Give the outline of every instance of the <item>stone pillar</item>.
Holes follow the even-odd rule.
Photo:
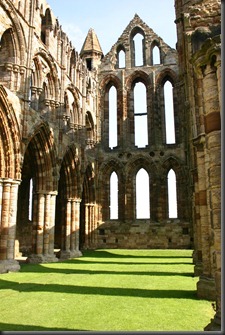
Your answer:
[[[1,233],[0,238],[0,273],[11,271],[19,271],[20,267],[17,261],[14,260],[15,254],[15,246],[16,224],[17,205],[19,181],[14,180],[10,179],[1,179],[0,182],[0,229]]]
[[[32,246],[33,254],[28,257],[27,260],[28,263],[35,263],[56,262],[57,259],[54,254],[54,231],[55,209],[55,199],[56,195],[55,192],[38,191],[34,196],[34,209],[33,231]]]
[[[50,211],[51,215],[50,214],[49,231],[49,245],[48,254],[55,258],[54,251],[54,243],[55,225],[55,216],[56,200],[57,192],[52,192],[51,195],[50,207]]]
[[[204,195],[207,205],[208,227],[206,232],[202,223],[202,241],[205,241],[202,247],[202,254],[205,259],[203,260],[204,268],[206,272],[204,277],[204,270],[197,285],[197,293],[199,297],[203,297],[212,300],[216,300],[216,306],[217,312],[212,324],[206,327],[206,331],[211,327],[220,327],[221,311],[221,226],[221,155],[221,134],[220,109],[218,93],[218,81],[216,69],[212,64],[209,64],[204,67],[203,74],[203,88],[204,110],[205,138],[205,154],[207,158],[205,161],[205,178],[207,181],[206,191],[204,191]],[[213,284],[215,292],[212,298],[210,288]]]
[[[79,250],[79,231],[80,209],[80,200],[74,199],[69,199],[67,200],[66,211],[66,226],[65,233],[66,231],[65,242],[65,250],[61,250],[60,255],[60,259],[66,259],[71,258],[78,257],[82,255],[80,251]]]
[[[76,244],[75,246],[76,242],[76,204],[75,199],[72,199],[71,202],[71,232],[70,241],[71,249],[72,253],[76,248]]]
[[[89,226],[89,204],[85,204],[85,247],[87,247],[88,248],[90,244]]]
[[[208,155],[208,164],[207,168],[208,186],[207,194],[208,200],[208,214],[210,221],[211,229],[209,237],[210,249],[210,255],[212,274],[211,274],[215,282],[216,294],[215,301],[216,299],[216,314],[211,326],[218,330],[221,325],[221,249],[221,132],[220,109],[220,105],[218,97],[218,82],[219,78],[215,67],[211,65],[207,65],[204,71],[203,87],[204,89],[205,113],[205,123],[206,143],[206,147]]]
[[[79,243],[79,234],[80,216],[80,204],[81,200],[80,199],[76,199],[74,202],[74,219],[73,223],[74,231],[74,244],[73,257],[77,257],[82,256],[82,254],[80,250]]]

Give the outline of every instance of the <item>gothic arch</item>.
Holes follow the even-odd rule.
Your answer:
[[[135,35],[139,34],[143,36],[142,52],[143,64],[144,65],[146,65],[146,61],[145,46],[146,43],[145,32],[141,27],[137,26],[136,26],[131,30],[130,35],[130,47],[131,61],[131,65],[132,67],[136,66],[135,61],[135,54],[137,51],[134,47],[134,40]]]
[[[62,253],[70,249],[74,248],[75,241],[71,242],[74,237],[75,231],[78,227],[75,230],[75,220],[77,226],[78,224],[77,219],[80,219],[75,217],[80,204],[81,192],[81,183],[80,164],[79,157],[78,148],[74,145],[69,146],[64,154],[64,155],[60,169],[58,185],[58,194],[56,198],[56,206],[55,229],[55,247],[60,249]]]
[[[41,26],[41,38],[42,42],[48,46],[49,45],[49,41],[48,38],[49,32],[53,30],[52,15],[50,8],[47,8],[43,17],[42,15]]]
[[[122,93],[122,85],[120,80],[117,76],[113,75],[109,75],[104,78],[100,84],[101,100],[101,112],[103,116],[102,119],[105,122],[102,122],[102,136],[103,142],[105,149],[109,149],[109,91],[112,86],[116,87],[117,95],[117,100],[116,104],[117,108],[117,129],[123,129],[123,107],[122,98],[123,100]],[[117,141],[119,147],[122,141],[122,133],[118,131],[118,139],[117,137],[118,143]]]
[[[36,190],[54,191],[57,190],[57,158],[55,143],[53,134],[49,127],[47,123],[41,123],[36,126],[34,131],[28,143],[24,157],[24,161],[26,159],[32,163],[34,176],[36,180]]]
[[[4,2],[0,3],[4,10],[11,21],[11,25],[13,33],[13,38],[15,50],[16,64],[21,65],[25,65],[25,58],[27,47],[23,29],[21,25],[18,17],[13,5],[10,1],[6,0],[5,0],[5,4]]]
[[[175,172],[176,178],[177,198],[177,202],[178,218],[187,220],[190,216],[190,208],[187,206],[188,202],[188,176],[185,170],[184,164],[176,157],[172,156],[168,156],[170,157],[166,157],[162,163],[162,184],[163,184],[166,191],[164,196],[167,198],[168,197],[167,188],[167,179],[168,173],[171,169]],[[166,201],[164,209],[165,211],[164,215],[167,215],[168,211],[168,204]]]
[[[136,201],[136,176],[138,171],[142,168],[148,173],[149,177],[150,197],[151,209],[151,213],[150,217],[156,220],[157,214],[157,204],[158,198],[157,191],[158,193],[159,183],[158,168],[155,163],[148,158],[141,155],[139,155],[132,158],[128,163],[126,169],[126,183],[125,188],[128,192],[127,197],[127,208],[133,208],[133,212],[126,212],[126,217],[131,220],[135,220],[136,216],[135,210],[136,206],[135,207]]]
[[[163,86],[168,79],[171,82],[172,86],[176,86],[175,85],[178,81],[177,74],[171,69],[167,68],[161,71],[160,72],[156,78],[156,87],[161,86]]]
[[[95,174],[91,163],[89,163],[86,168],[83,178],[82,189],[82,193],[80,207],[80,223],[79,240],[79,244],[81,249],[86,248],[90,248],[94,246],[95,242],[95,237],[97,225],[95,218],[96,199],[95,188]]]
[[[39,98],[39,103],[47,102],[45,100],[59,101],[60,97],[59,96],[59,78],[58,78],[56,65],[52,56],[44,50],[40,48],[38,52],[34,55],[33,60],[33,68],[31,84],[31,90],[33,94],[32,101]]]
[[[146,132],[145,136],[146,138],[145,145],[149,145],[152,140],[151,137],[151,115],[150,111],[151,105],[150,107],[151,101],[151,81],[150,77],[144,71],[138,70],[132,73],[126,80],[127,94],[127,121],[128,133],[130,137],[129,141],[130,141],[131,145],[136,145],[135,136],[136,136],[135,131],[135,116],[139,114],[135,114],[135,110],[134,106],[135,100],[134,88],[137,83],[143,83],[146,89],[146,96],[145,100],[146,108],[143,114],[144,115],[145,113],[143,126],[145,126]],[[143,119],[143,115],[142,118]]]
[[[161,123],[161,127],[160,131],[161,135],[161,142],[166,145],[166,120],[165,109],[166,111],[164,92],[164,86],[167,81],[172,85],[173,110],[174,122],[174,130],[175,144],[179,144],[182,140],[183,132],[183,120],[184,116],[179,112],[178,101],[178,90],[177,86],[178,80],[177,74],[172,70],[167,68],[159,73],[156,79],[155,91],[155,95],[158,113],[160,113]],[[162,105],[161,101],[165,102]]]
[[[81,196],[81,185],[80,164],[78,156],[78,149],[75,145],[71,145],[67,150],[64,155],[64,156],[61,167],[60,174],[61,178],[63,175],[64,187],[66,190],[65,194],[67,198],[80,198]]]
[[[160,61],[159,64],[163,63],[162,62],[162,54],[160,42],[160,41],[155,39],[151,42],[150,49],[150,64],[153,65],[154,65],[153,49],[156,47],[158,48]]]
[[[126,67],[126,50],[123,44],[119,44],[116,49],[116,56],[117,60],[116,65],[115,67],[117,68],[121,68],[120,63],[120,58],[119,56],[121,52],[124,52],[125,60],[125,66],[122,66],[122,68]]]
[[[64,114],[69,121],[70,128],[77,128],[82,125],[82,116],[80,112],[81,109],[80,106],[79,96],[76,89],[71,85],[69,85],[66,89],[64,93],[64,105],[65,111],[64,109]]]
[[[127,77],[126,82],[126,86],[128,91],[132,89],[136,82],[141,82],[146,86],[146,90],[153,85],[152,84],[152,83],[149,75],[145,72],[141,70],[135,70],[131,75]]]
[[[21,140],[19,131],[19,127],[14,110],[13,109],[7,98],[7,93],[3,86],[0,86],[0,116],[1,120],[0,127],[0,178],[5,178],[20,179],[21,175],[20,168],[20,146]]]
[[[118,217],[119,219],[123,219],[125,212],[125,200],[124,202],[125,194],[124,183],[125,179],[124,170],[124,166],[120,161],[119,159],[111,159],[101,165],[101,168],[99,172],[99,177],[98,182],[100,186],[101,191],[99,195],[99,202],[102,208],[102,219],[105,220],[109,220],[110,216],[110,212],[109,208],[110,204],[110,177],[113,171],[117,174],[118,180],[118,187],[119,191],[118,193],[119,197],[118,202],[119,207],[118,210]]]

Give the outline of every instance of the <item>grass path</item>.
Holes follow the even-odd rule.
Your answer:
[[[83,257],[56,263],[41,264],[37,265],[27,264],[22,264],[20,272],[0,275],[0,330],[19,331],[73,331],[80,330],[103,331],[202,331],[214,314],[211,302],[197,299],[196,294],[196,283],[199,278],[193,277],[192,250],[97,250],[95,251],[85,251]]]

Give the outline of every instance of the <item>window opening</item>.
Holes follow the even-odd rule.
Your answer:
[[[144,62],[143,61],[143,36],[139,33],[138,33],[134,36],[133,40],[134,44],[135,60],[135,66],[143,66]]]
[[[28,217],[29,220],[32,221],[33,207],[33,180],[31,177],[29,185],[29,202]]]
[[[124,50],[120,50],[120,52],[118,54],[118,65],[119,63],[118,67],[121,68],[125,68],[125,52]]]
[[[138,171],[138,172],[136,176],[136,217],[137,219],[150,218],[150,201],[149,180],[149,176],[146,170],[142,168]]]
[[[144,147],[149,144],[148,143],[148,132],[147,111],[147,105],[146,92],[146,88],[144,84],[140,82],[135,84],[134,91],[134,116],[135,138],[135,145],[139,147],[139,148]]]
[[[86,58],[86,62],[87,68],[90,72],[92,69],[92,59],[90,58]]]
[[[177,196],[176,179],[176,175],[172,168],[169,172],[168,175],[168,202],[169,214],[169,218],[177,218]]]
[[[166,144],[174,144],[175,142],[175,129],[174,114],[173,95],[173,89],[172,85],[169,81],[166,81],[165,85],[164,83],[164,94],[165,114],[166,134]]]
[[[161,63],[160,58],[160,50],[158,46],[154,46],[153,51],[152,49],[153,64],[154,65],[159,64]]]
[[[113,86],[112,86],[109,91],[109,146],[112,150],[112,148],[117,146],[117,91],[115,87]]]
[[[110,177],[110,219],[118,219],[118,177],[116,173],[117,172],[112,172],[111,176]]]

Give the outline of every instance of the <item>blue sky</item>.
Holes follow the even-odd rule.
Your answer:
[[[176,33],[174,0],[116,0],[112,1],[102,0],[46,0],[52,9],[54,14],[58,19],[63,31],[66,32],[76,50],[80,52],[82,46],[88,31],[91,27],[95,30],[102,48],[104,55],[109,52],[114,43],[115,43],[134,16],[137,13],[146,24],[168,44],[174,48],[177,40]]]

